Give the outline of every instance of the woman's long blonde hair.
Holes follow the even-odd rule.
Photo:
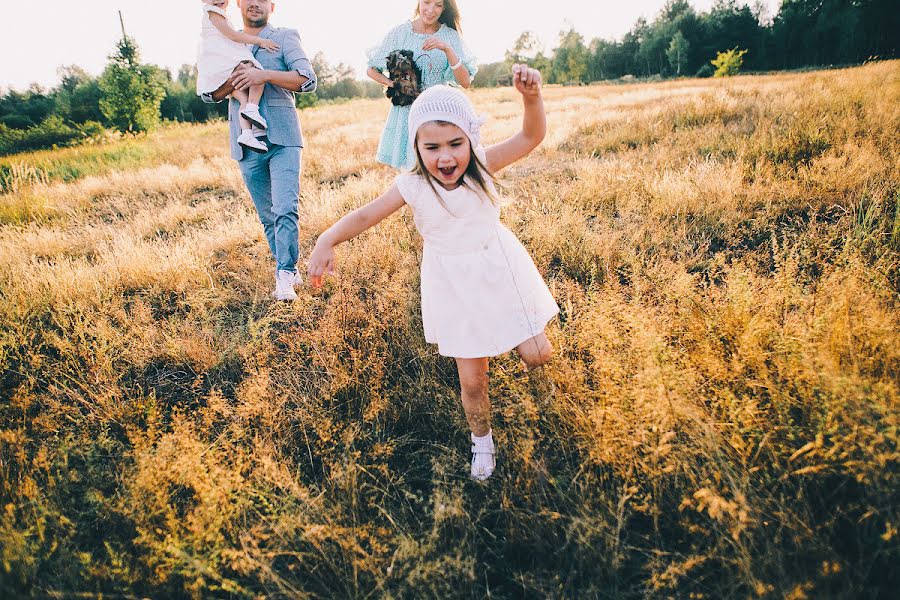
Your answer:
[[[438,22],[443,24],[455,30],[460,34],[462,34],[460,13],[457,5],[456,0],[443,0],[444,4],[444,8]],[[419,1],[417,0],[413,17],[416,18],[420,15],[419,5]]]

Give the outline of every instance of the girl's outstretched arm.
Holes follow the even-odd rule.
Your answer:
[[[540,144],[546,133],[546,119],[541,90],[541,75],[539,71],[525,65],[515,64],[512,68],[515,89],[522,95],[524,110],[522,130],[503,142],[491,146],[486,149],[487,166],[490,172],[495,172],[524,157]]]
[[[387,192],[365,205],[346,215],[320,235],[308,260],[308,275],[310,283],[317,288],[321,286],[323,274],[333,274],[335,260],[334,247],[343,242],[350,240],[378,223],[402,207],[405,203],[397,185],[393,184]]]
[[[278,50],[279,46],[276,42],[237,31],[231,27],[226,18],[220,14],[213,12],[209,12],[208,15],[211,22],[226,38],[238,43],[258,45],[263,48],[271,52]]]

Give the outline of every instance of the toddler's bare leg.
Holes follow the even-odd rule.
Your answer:
[[[467,421],[472,432],[479,437],[487,435],[490,430],[491,408],[488,396],[488,358],[464,359],[458,358],[456,359],[461,389],[461,398]]]
[[[264,91],[265,84],[250,86],[249,91],[249,102],[258,106]]]
[[[238,100],[242,109],[245,107],[248,101],[249,97],[247,90],[241,90],[235,89],[231,94],[234,98]],[[242,116],[240,116],[240,124],[242,129],[251,129],[252,125],[249,120]]]

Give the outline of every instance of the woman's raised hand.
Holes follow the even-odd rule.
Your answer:
[[[536,96],[540,94],[542,79],[540,71],[523,64],[514,64],[512,68],[513,82],[516,90],[524,96]]]
[[[334,268],[335,255],[333,246],[326,244],[321,244],[321,237],[319,242],[317,242],[308,260],[308,267],[307,271],[310,284],[315,288],[320,288],[322,285],[322,277],[326,274],[333,274]]]
[[[426,39],[423,43],[422,48],[425,51],[427,51],[435,49],[439,49],[445,52],[451,49],[448,43],[440,39],[435,36],[431,36]]]
[[[260,42],[256,45],[268,51],[273,53],[280,48],[279,44],[271,40],[265,39],[260,38]]]

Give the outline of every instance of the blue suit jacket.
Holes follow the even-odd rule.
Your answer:
[[[301,86],[301,92],[311,92],[316,89],[317,79],[309,59],[301,46],[299,34],[296,29],[275,28],[267,24],[259,33],[259,37],[272,40],[279,44],[279,50],[273,53],[256,46],[252,49],[254,56],[266,70],[295,71],[309,80]],[[268,128],[266,133],[270,143],[282,146],[295,147],[303,147],[302,133],[295,103],[294,93],[278,86],[267,83],[260,104],[260,112],[267,122]],[[240,131],[239,113],[240,103],[232,97],[229,107],[230,137],[231,156],[236,160],[243,159],[243,151],[237,142]]]

